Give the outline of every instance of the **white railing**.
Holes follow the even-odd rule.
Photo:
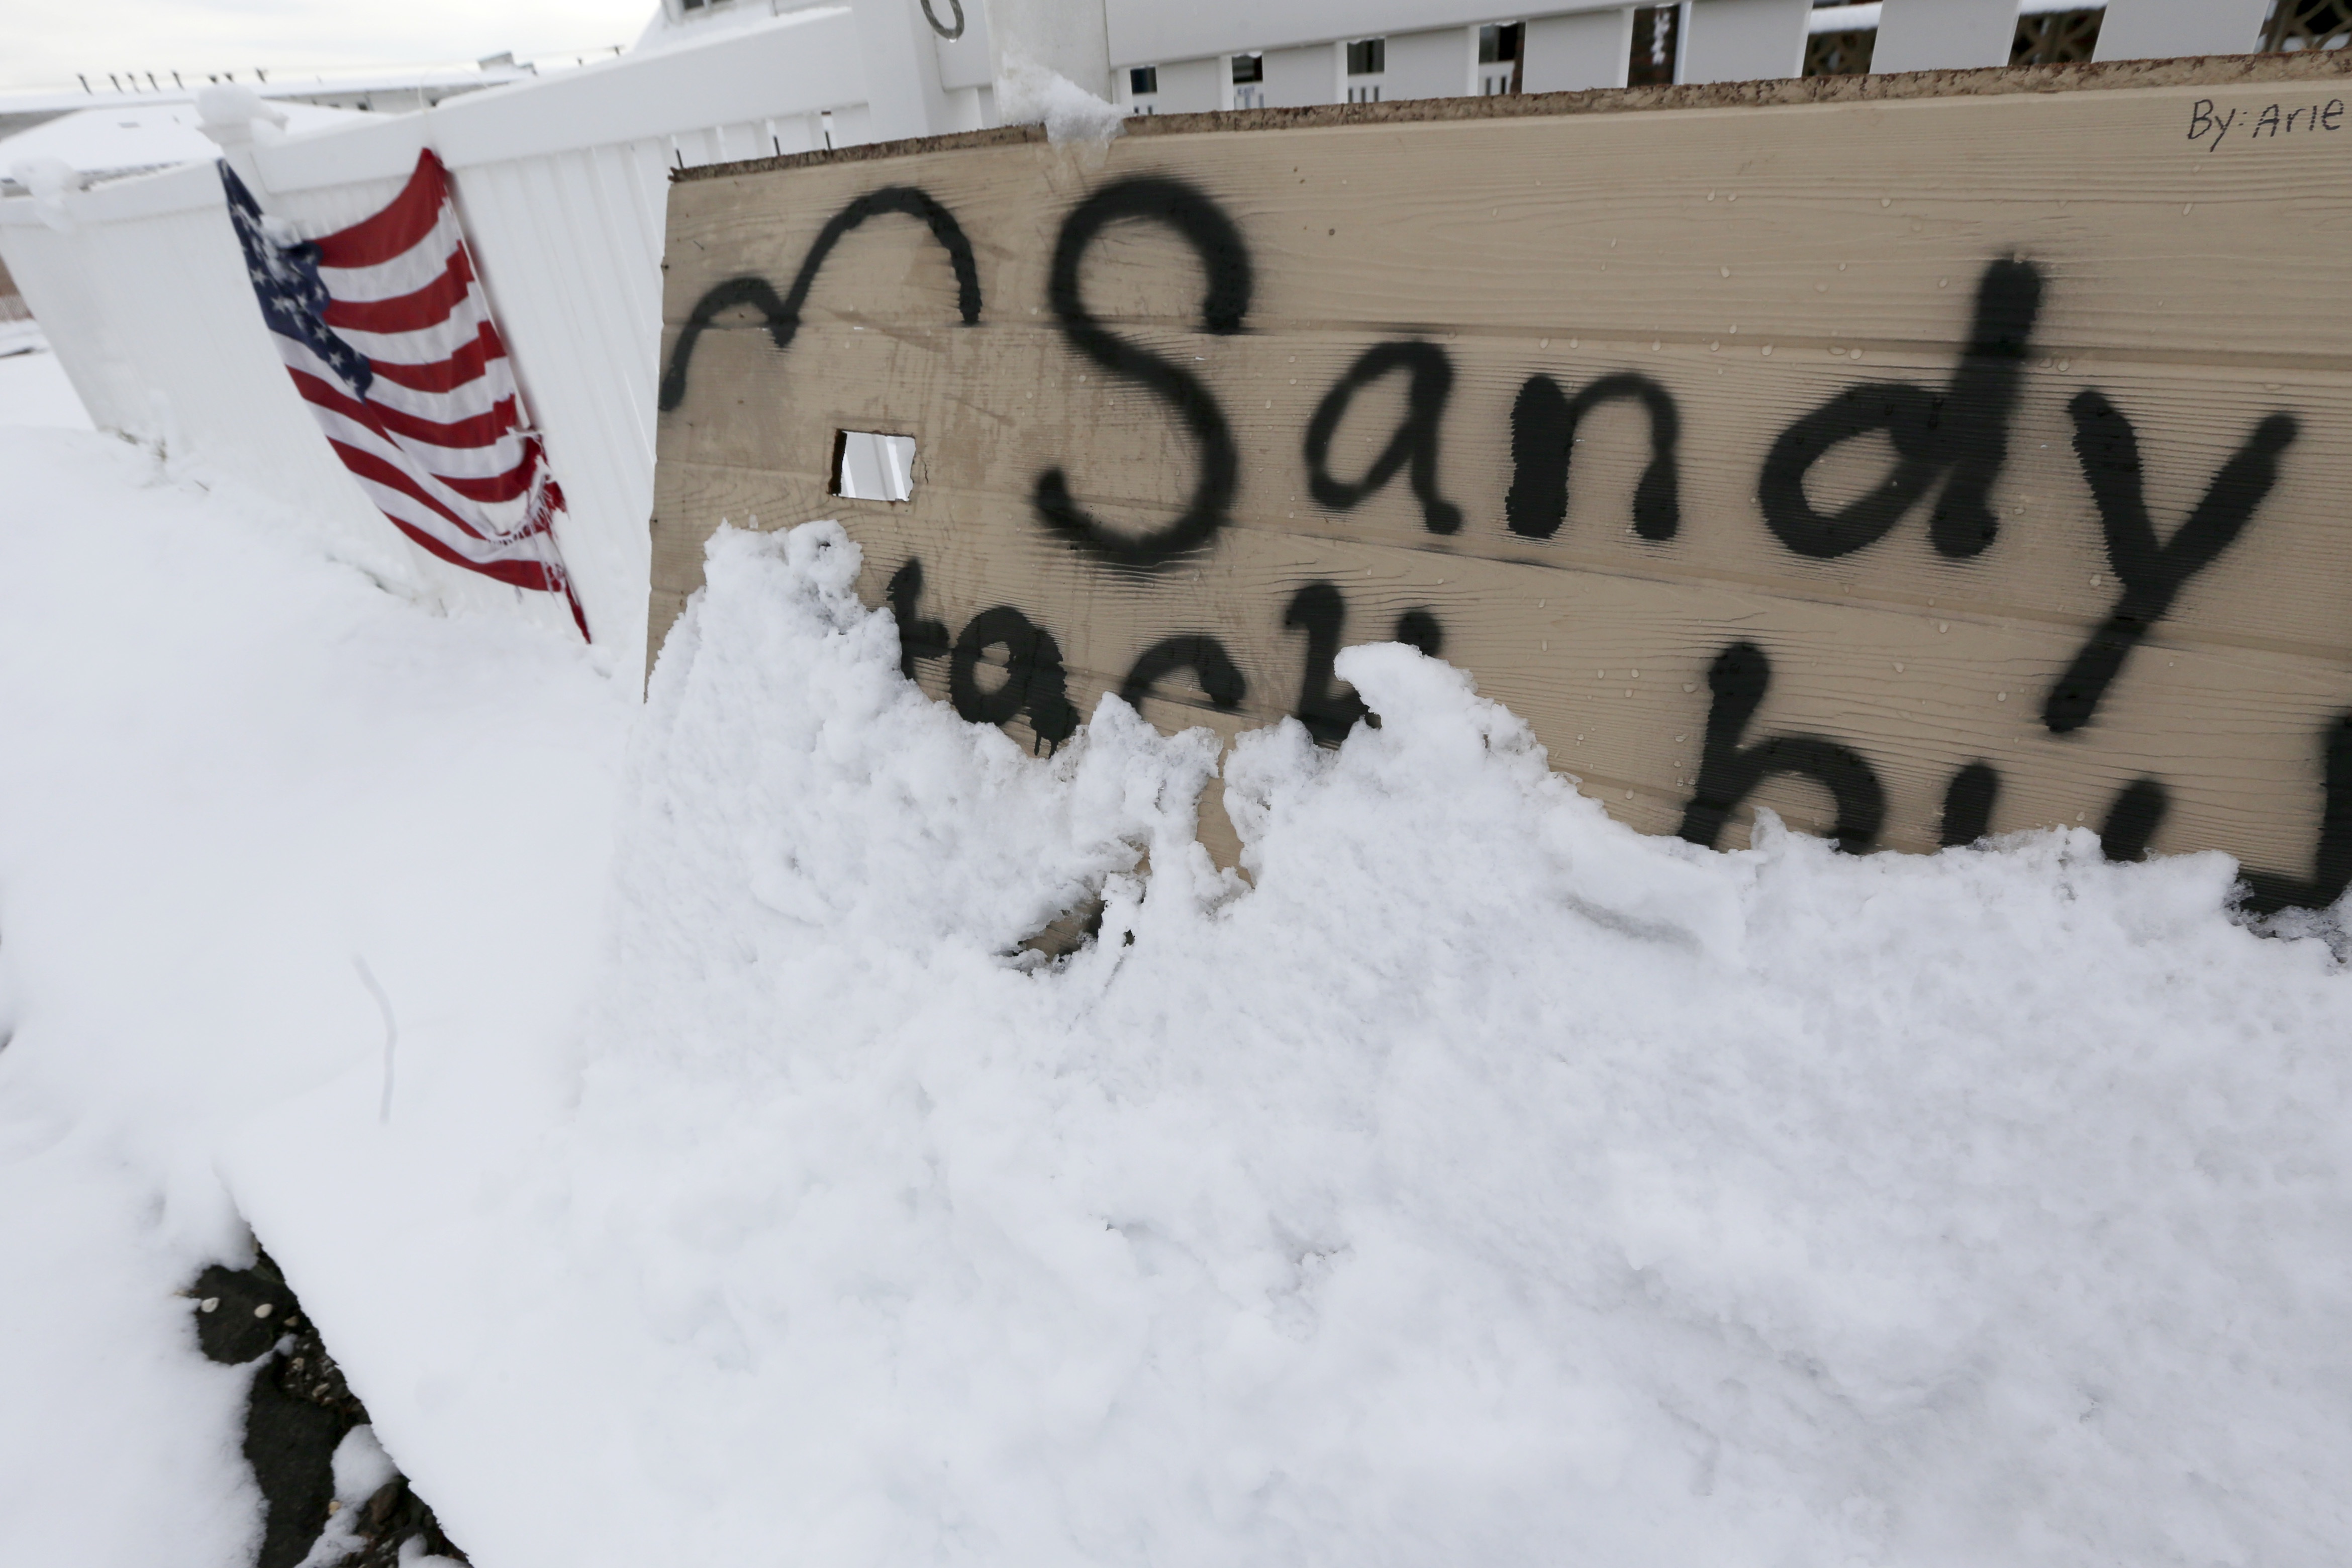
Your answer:
[[[661,265],[668,171],[677,166],[942,132],[978,123],[969,87],[958,91],[955,53],[936,47],[917,0],[847,0],[523,84],[455,98],[435,108],[257,145],[238,161],[268,210],[309,235],[329,232],[383,206],[430,145],[448,168],[475,257],[569,506],[559,537],[599,644],[616,649],[616,668],[636,670],[646,611]],[[244,482],[319,521],[354,560],[445,605],[514,606],[559,625],[565,616],[548,595],[520,594],[426,557],[391,529],[333,457],[276,356],[248,284],[213,165],[194,164],[89,188],[0,201],[0,252],[96,423]]]

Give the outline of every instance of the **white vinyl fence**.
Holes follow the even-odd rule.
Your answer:
[[[266,210],[309,236],[329,232],[379,209],[398,191],[428,145],[447,165],[473,253],[569,507],[559,537],[598,644],[618,650],[615,668],[635,671],[645,628],[662,252],[668,170],[675,166],[970,128],[978,115],[915,0],[846,0],[522,84],[465,95],[422,112],[377,118],[232,153]],[[0,201],[0,253],[97,423],[244,482],[335,529],[353,558],[449,605],[515,605],[552,626],[569,622],[553,595],[520,593],[432,559],[399,536],[337,462],[275,354],[245,273],[215,168],[207,163],[78,190]]]

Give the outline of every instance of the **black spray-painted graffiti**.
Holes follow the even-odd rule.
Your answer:
[[[1834,558],[1871,545],[1889,532],[1940,480],[1941,489],[1929,520],[1929,539],[1939,553],[1954,558],[1975,557],[1993,542],[1999,526],[1989,494],[2006,460],[2009,427],[2021,386],[2023,360],[2042,298],[2042,276],[2031,263],[2013,259],[1993,262],[1980,279],[1969,343],[1948,388],[1937,392],[1904,382],[1855,384],[1789,426],[1774,442],[1759,478],[1758,496],[1767,525],[1790,551],[1812,558]],[[1883,433],[1892,443],[1897,460],[1878,489],[1832,513],[1819,512],[1806,495],[1803,482],[1810,468],[1834,447],[1870,433]]]
[[[1513,480],[1505,500],[1507,526],[1515,533],[1535,539],[1551,539],[1566,520],[1571,457],[1579,422],[1592,409],[1609,401],[1634,401],[1646,409],[1652,453],[1632,500],[1634,529],[1639,537],[1654,542],[1673,539],[1680,521],[1677,458],[1680,416],[1670,395],[1657,383],[1636,373],[1622,373],[1597,380],[1570,399],[1549,376],[1538,374],[1526,380],[1515,402],[1511,416]]]
[[[1239,708],[1246,694],[1246,680],[1220,641],[1203,634],[1172,636],[1150,646],[1136,660],[1120,688],[1121,699],[1136,708],[1156,692],[1159,681],[1180,669],[1191,668],[1202,691],[1217,710],[1229,712]]]
[[[1884,792],[1874,773],[1856,752],[1826,738],[1806,735],[1774,735],[1743,745],[1748,725],[1769,690],[1772,671],[1764,652],[1750,642],[1730,644],[1715,660],[1707,676],[1712,700],[1706,722],[1699,773],[1679,831],[1682,838],[1713,847],[1731,811],[1767,778],[1780,773],[1812,777],[1829,791],[1836,805],[1835,839],[1842,849],[1859,854],[1874,847],[1885,817]]]
[[[2279,456],[2297,434],[2297,421],[2284,413],[2269,416],[2214,477],[2202,500],[2168,541],[2159,542],[2145,504],[2138,442],[2129,421],[2096,390],[2084,390],[2070,403],[2074,448],[2101,520],[2107,556],[2123,588],[2116,605],[2052,688],[2044,705],[2044,723],[2053,733],[2067,733],[2088,721],[2133,647],[2170,608],[2182,584],[2214,561],[2234,542],[2276,482]]]
[[[1346,605],[1339,588],[1326,581],[1315,581],[1297,588],[1286,608],[1282,626],[1305,637],[1307,647],[1300,692],[1294,712],[1317,742],[1336,745],[1368,711],[1354,691],[1338,687],[1333,665],[1343,645]],[[1436,658],[1443,647],[1443,629],[1430,610],[1418,608],[1404,612],[1396,622],[1392,639],[1416,647],[1423,653]]]
[[[1041,742],[1049,750],[1076,731],[1079,716],[1066,696],[1066,677],[1058,642],[1015,606],[999,605],[976,615],[950,644],[944,622],[919,615],[925,575],[919,560],[908,560],[891,576],[885,593],[899,628],[902,674],[914,679],[918,660],[948,658],[950,703],[961,717],[971,721],[1002,725],[1025,713]],[[1003,648],[1004,678],[992,688],[982,684],[981,668],[990,649]],[[1203,685],[1234,668],[1219,647],[1213,655],[1223,665],[1214,677],[1203,672]],[[1233,702],[1237,705],[1241,693],[1236,683]]]
[[[1400,469],[1409,468],[1409,482],[1429,531],[1445,536],[1458,531],[1463,522],[1462,510],[1438,494],[1439,429],[1454,375],[1449,360],[1438,344],[1414,341],[1381,343],[1365,352],[1324,397],[1310,420],[1305,436],[1304,454],[1310,492],[1319,504],[1335,510],[1349,510],[1387,484]],[[1408,374],[1406,416],[1361,480],[1351,482],[1334,478],[1329,469],[1329,446],[1358,391],[1395,370]]]
[[[2032,260],[2013,257],[1990,262],[1979,279],[1967,344],[1947,385],[1868,381],[1847,386],[1782,430],[1761,459],[1756,494],[1767,529],[1795,556],[1824,561],[1874,546],[1925,503],[1931,546],[1955,562],[1978,558],[2000,534],[1991,493],[2003,468],[2045,280]],[[1146,574],[1205,552],[1225,522],[1239,483],[1239,452],[1217,397],[1193,371],[1114,335],[1084,306],[1080,264],[1107,227],[1121,220],[1162,224],[1192,245],[1206,273],[1202,330],[1238,333],[1252,298],[1252,262],[1237,226],[1212,198],[1171,177],[1114,181],[1066,215],[1050,267],[1047,301],[1071,349],[1097,365],[1142,385],[1169,405],[1194,445],[1198,473],[1189,504],[1171,523],[1138,536],[1107,528],[1079,507],[1061,468],[1039,474],[1033,503],[1048,532],[1107,565]],[[2094,500],[2120,591],[2115,605],[2044,698],[2045,729],[2062,738],[2089,724],[2139,641],[2170,611],[2183,586],[2237,542],[2273,488],[2298,424],[2284,412],[2261,419],[2169,539],[2159,540],[2145,504],[2139,445],[2128,417],[2100,391],[2085,388],[2070,404],[2075,455]],[[1330,511],[1349,511],[1403,473],[1429,533],[1455,535],[1466,521],[1440,486],[1441,426],[1454,373],[1441,345],[1408,339],[1364,350],[1317,405],[1301,451],[1309,494]],[[1732,815],[1767,779],[1789,774],[1815,782],[1833,801],[1838,847],[1856,854],[1874,847],[1885,819],[1885,788],[1860,752],[1822,735],[1748,733],[1773,679],[1766,651],[1742,638],[1713,658],[1701,760],[1679,828],[1684,838],[1712,847]],[[1553,540],[1565,523],[1578,423],[1603,403],[1629,401],[1645,411],[1651,452],[1632,501],[1635,535],[1661,545],[1678,534],[1680,414],[1668,389],[1638,373],[1604,375],[1571,395],[1538,372],[1525,380],[1511,410],[1511,475],[1503,523],[1521,539]],[[944,623],[920,616],[924,569],[910,559],[888,581],[907,675],[922,660],[948,659],[950,701],[967,720],[1001,724],[1024,714],[1047,748],[1076,731],[1060,647],[1050,631],[1011,605],[982,611],[952,640]],[[816,273],[840,237],[877,212],[923,217],[955,267],[962,321],[978,321],[981,298],[970,243],[952,215],[922,191],[890,186],[853,202],[824,227],[782,300],[760,278],[734,278],[707,292],[681,331],[662,383],[661,407],[678,405],[696,336],[722,310],[747,303],[761,310],[778,348],[790,344]],[[2352,885],[2352,712],[2318,737],[2324,813],[2308,877],[2248,870],[2246,905],[2256,911],[2330,904]],[[1292,712],[1318,741],[1334,744],[1368,713],[1333,673],[1348,609],[1337,584],[1312,580],[1292,592],[1279,626],[1305,641],[1304,674]],[[1250,686],[1244,671],[1215,637],[1193,631],[1161,637],[1138,655],[1118,689],[1137,704],[1184,670],[1216,710],[1238,710]],[[1406,376],[1404,416],[1360,479],[1331,472],[1331,446],[1357,394],[1391,374]],[[1875,434],[1891,444],[1895,461],[1871,492],[1825,512],[1805,492],[1807,474],[1838,445]],[[2145,776],[2124,786],[2104,810],[2100,833],[2110,858],[2135,859],[2147,849],[2169,806],[2163,783]],[[1987,835],[2002,785],[1997,768],[1979,759],[1958,768],[1945,788],[1940,842],[1966,847]],[[1391,635],[1434,656],[1443,629],[1428,608],[1402,614]],[[980,668],[1001,647],[1004,679],[983,687]]]
[[[1025,712],[1038,738],[1050,747],[1067,738],[1078,726],[1078,715],[1066,695],[1066,675],[1055,639],[1013,605],[998,605],[975,616],[958,638],[950,656],[950,688],[952,703],[961,716],[979,723],[1002,724]],[[983,689],[978,672],[986,650],[998,647],[1006,649],[1005,679],[992,689]]]
[[[1170,226],[1194,247],[1207,276],[1202,325],[1212,334],[1239,333],[1250,302],[1254,280],[1249,255],[1235,225],[1212,200],[1176,180],[1148,177],[1115,182],[1081,203],[1065,220],[1051,260],[1048,302],[1071,348],[1112,374],[1139,383],[1171,405],[1198,446],[1199,475],[1190,506],[1177,520],[1145,536],[1131,537],[1103,527],[1075,503],[1064,470],[1051,468],[1037,479],[1034,502],[1049,529],[1116,567],[1157,569],[1205,548],[1226,520],[1238,484],[1239,457],[1229,426],[1214,396],[1192,371],[1106,331],[1084,307],[1078,273],[1086,252],[1107,226],[1120,220],[1147,220]]]
[[[657,401],[661,411],[675,410],[684,399],[688,369],[698,340],[714,319],[728,310],[748,306],[760,310],[775,348],[787,350],[800,329],[802,310],[819,272],[841,238],[872,216],[899,214],[921,218],[946,252],[957,283],[959,311],[964,325],[978,324],[982,310],[982,295],[971,244],[951,212],[926,193],[911,186],[883,187],[848,204],[825,225],[808,252],[787,293],[780,299],[768,280],[756,275],[734,277],[712,287],[697,301],[680,332],[659,387]]]
[[[2306,880],[2254,869],[2243,873],[2250,890],[2246,906],[2264,914],[2290,907],[2324,908],[2333,904],[2352,884],[2352,714],[2347,714],[2330,724],[2320,738],[2324,808],[2310,876]]]

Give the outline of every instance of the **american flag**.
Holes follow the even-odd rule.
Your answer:
[[[220,164],[230,212],[265,321],[289,373],[337,456],[390,521],[421,547],[440,559],[520,588],[562,595],[584,638],[589,632],[551,528],[564,500],[547,466],[541,437],[529,426],[511,365],[473,267],[440,161],[427,149],[402,193],[384,209],[336,233],[299,244],[263,214],[250,192],[225,160]]]

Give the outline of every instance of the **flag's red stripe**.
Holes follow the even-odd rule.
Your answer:
[[[512,561],[475,562],[457,554],[433,535],[386,511],[387,520],[428,553],[465,569],[520,588],[561,594],[583,640],[593,642],[584,610],[562,569],[538,562]]]
[[[444,485],[467,500],[481,503],[495,503],[513,500],[528,492],[541,458],[540,447],[536,440],[525,443],[524,459],[513,468],[497,475],[479,478],[446,475],[434,476]]]
[[[483,478],[428,477],[461,504],[515,500],[539,485],[526,525],[513,534],[487,535],[438,498],[409,468],[415,459],[396,460],[338,437],[322,414],[327,441],[349,472],[376,491],[378,510],[405,536],[433,557],[516,587],[562,594],[583,639],[589,635],[583,607],[559,559],[473,558],[432,528],[397,514],[392,507],[413,503],[457,531],[457,537],[504,552],[521,547],[554,555],[553,515],[564,506],[559,488],[544,471],[541,443],[520,431],[520,411],[517,395],[501,396],[487,413],[440,422],[351,395],[341,384],[289,366],[299,394],[318,408],[332,412],[399,451],[403,438],[461,453],[482,453],[509,433],[521,436],[521,460],[505,473]],[[321,266],[341,269],[383,267],[415,252],[429,264],[430,252],[420,252],[449,205],[446,171],[428,149],[397,197],[379,213],[315,242]],[[439,274],[423,288],[386,300],[329,300],[322,324],[347,331],[391,336],[441,326],[467,299],[475,276],[461,237],[448,253]],[[472,339],[445,358],[425,364],[370,361],[373,372],[390,385],[428,395],[450,394],[478,380],[507,351],[485,310]]]
[[[539,466],[539,445],[533,442],[520,463],[485,479],[453,479],[447,475],[432,475],[438,481],[469,500],[514,500],[531,489],[531,474]],[[375,471],[397,472],[398,479],[380,481],[414,497],[478,539],[488,537],[427,493],[404,470],[398,470],[379,455],[329,437],[327,442],[346,456],[342,462],[354,472],[360,472],[360,466],[351,460],[351,454],[359,454],[369,461],[369,478],[379,478]]]
[[[316,241],[323,266],[337,268],[358,268],[383,265],[421,242],[436,225],[447,192],[443,168],[434,152],[423,151],[411,180],[391,205],[364,220]]]
[[[380,300],[357,301],[331,299],[321,317],[329,327],[386,334],[417,331],[441,323],[466,299],[474,277],[466,250],[460,246],[450,253],[442,272],[422,288],[406,294]]]
[[[568,592],[568,586],[562,576],[542,562],[499,560],[479,563],[459,554],[434,535],[386,511],[387,519],[428,552],[453,564],[517,586],[548,592]]]
[[[506,352],[492,323],[485,320],[474,341],[444,360],[425,363],[405,363],[371,359],[369,363],[375,374],[411,390],[432,393],[446,393],[479,376],[490,360],[506,357]]]
[[[299,393],[307,402],[342,415],[383,437],[389,446],[394,444],[377,419],[375,407],[350,397],[339,388],[314,375],[288,367]]]
[[[468,537],[489,542],[483,534],[427,492],[406,473],[377,455],[329,436],[328,440],[349,470],[411,497],[462,531]]]
[[[453,492],[470,501],[485,504],[510,501],[527,494],[542,458],[538,442],[526,441],[522,458],[509,468],[488,476],[468,476],[432,473],[432,478]],[[386,439],[387,444],[396,446],[379,416],[383,411],[372,405],[357,404],[314,378],[295,371],[298,389],[306,401],[344,415]]]
[[[490,411],[454,422],[434,422],[383,405],[373,405],[379,424],[389,432],[436,447],[449,448],[474,448],[489,447],[518,427],[516,401],[510,396],[497,403]]]
[[[457,449],[488,447],[517,427],[515,399],[501,399],[489,412],[457,421],[444,423],[427,420],[380,404],[359,402],[329,383],[307,372],[289,369],[305,399],[339,411],[389,436],[403,436],[436,447]]]

